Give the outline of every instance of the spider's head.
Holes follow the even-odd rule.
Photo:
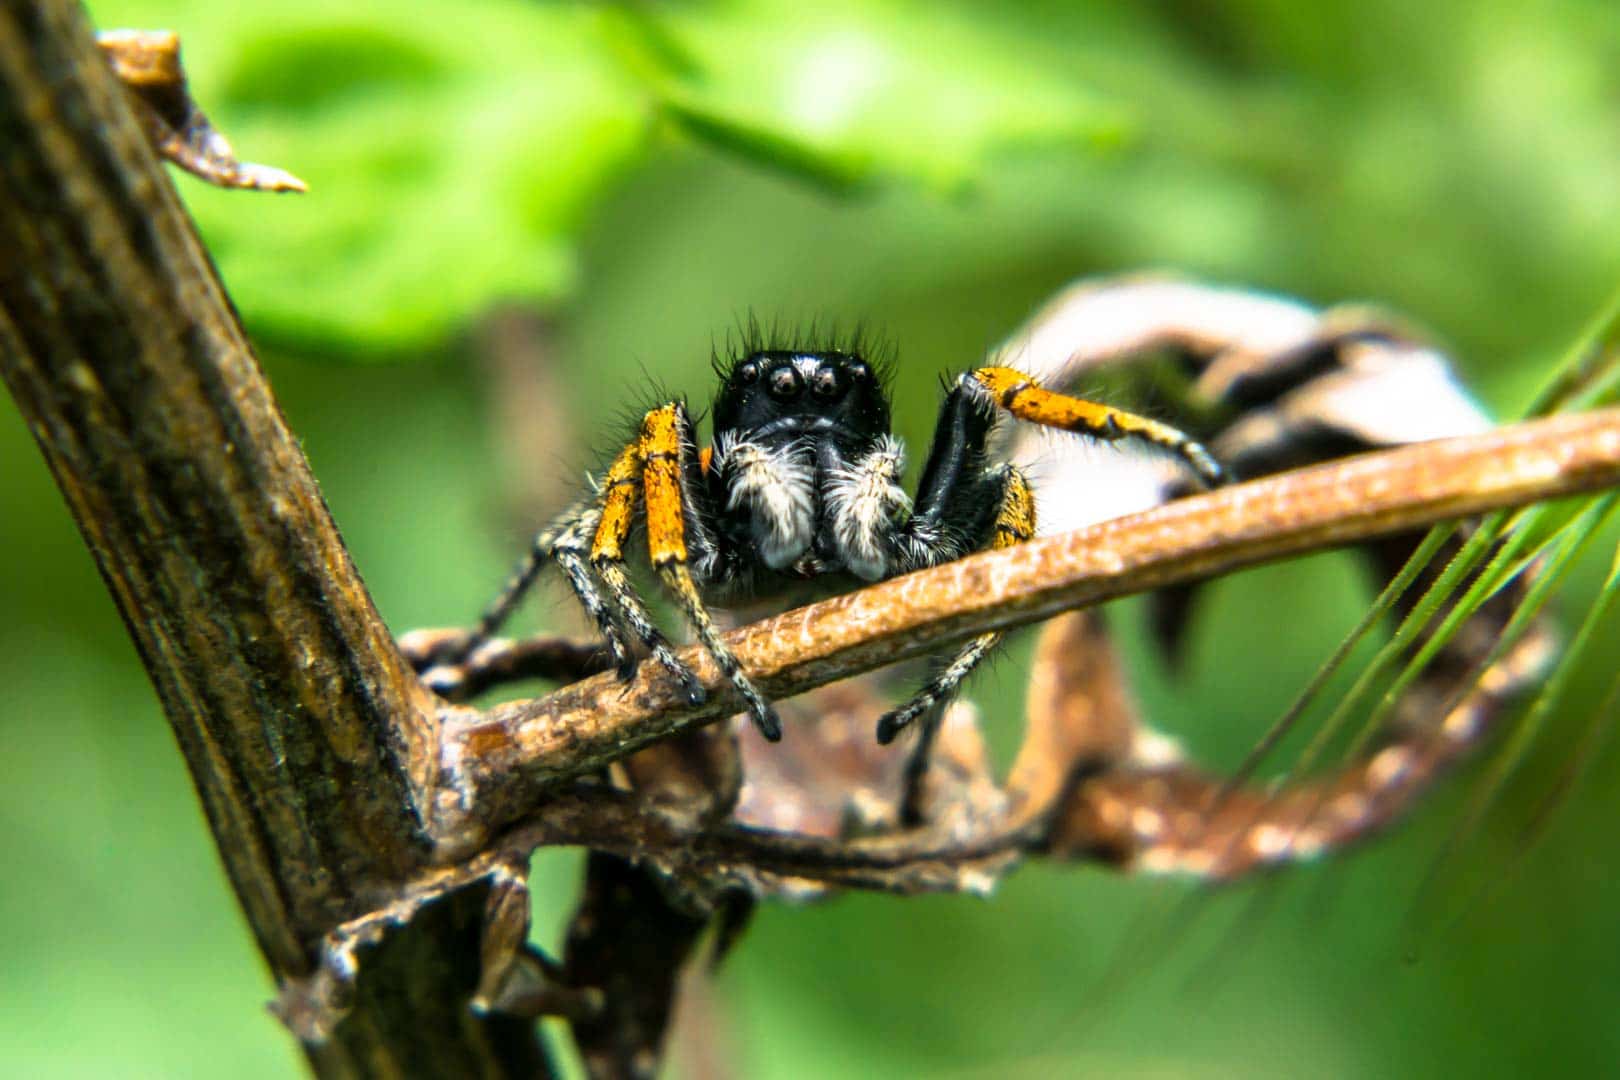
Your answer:
[[[806,351],[770,349],[751,351],[726,372],[714,404],[713,421],[715,433],[728,431],[757,442],[826,436],[851,445],[864,445],[890,431],[889,405],[879,373],[857,353],[841,351]]]

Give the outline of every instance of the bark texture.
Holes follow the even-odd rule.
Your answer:
[[[306,463],[284,423],[210,261],[74,2],[0,4],[0,370],[32,430],[146,664],[191,772],[234,887],[271,970],[282,984],[311,975],[325,934],[380,904],[425,864],[432,850],[416,806],[434,779],[433,704],[395,648],[349,559]],[[470,1017],[464,1006],[475,984],[482,902],[453,893],[387,936],[355,994],[353,1010],[310,1060],[325,1075],[403,1075],[428,1065],[441,1074],[535,1073],[545,1063],[531,1023]]]

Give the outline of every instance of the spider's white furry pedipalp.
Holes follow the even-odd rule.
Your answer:
[[[774,448],[745,440],[727,438],[724,433],[716,440],[713,467],[728,478],[728,511],[746,507],[750,512],[754,542],[764,564],[775,571],[790,566],[810,549],[814,539],[816,520],[816,497],[814,464],[808,448],[796,443]]]
[[[910,514],[912,502],[900,483],[904,467],[904,448],[900,440],[890,435],[879,440],[875,448],[851,464],[828,471],[825,496],[835,542],[846,568],[854,575],[866,581],[880,581],[890,573],[892,539],[897,528]]]

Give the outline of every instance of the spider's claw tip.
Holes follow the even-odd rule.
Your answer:
[[[638,659],[632,656],[627,655],[619,657],[615,665],[615,672],[620,681],[627,682],[633,679],[637,672],[639,665]]]
[[[889,712],[880,717],[876,729],[876,740],[881,745],[889,745],[896,737],[909,723],[909,718],[897,712]]]
[[[1233,482],[1232,474],[1203,447],[1196,444],[1189,444],[1187,451],[1188,455],[1187,460],[1197,474],[1200,481],[1206,489],[1213,489],[1225,486]]]
[[[685,698],[689,704],[695,706],[703,704],[708,699],[708,694],[694,672],[687,666],[666,651],[659,651],[657,655],[663,666],[677,681]]]
[[[782,729],[779,717],[775,710],[766,705],[765,707],[751,710],[751,718],[762,736],[769,742],[779,742],[782,737]]]

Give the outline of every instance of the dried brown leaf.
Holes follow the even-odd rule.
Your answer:
[[[224,136],[217,131],[191,96],[181,60],[178,35],[171,31],[145,31],[122,29],[99,33],[96,40],[114,72],[129,91],[132,104],[155,150],[169,161],[215,186],[275,192],[306,192],[308,186],[293,174],[272,166],[240,161]]]

